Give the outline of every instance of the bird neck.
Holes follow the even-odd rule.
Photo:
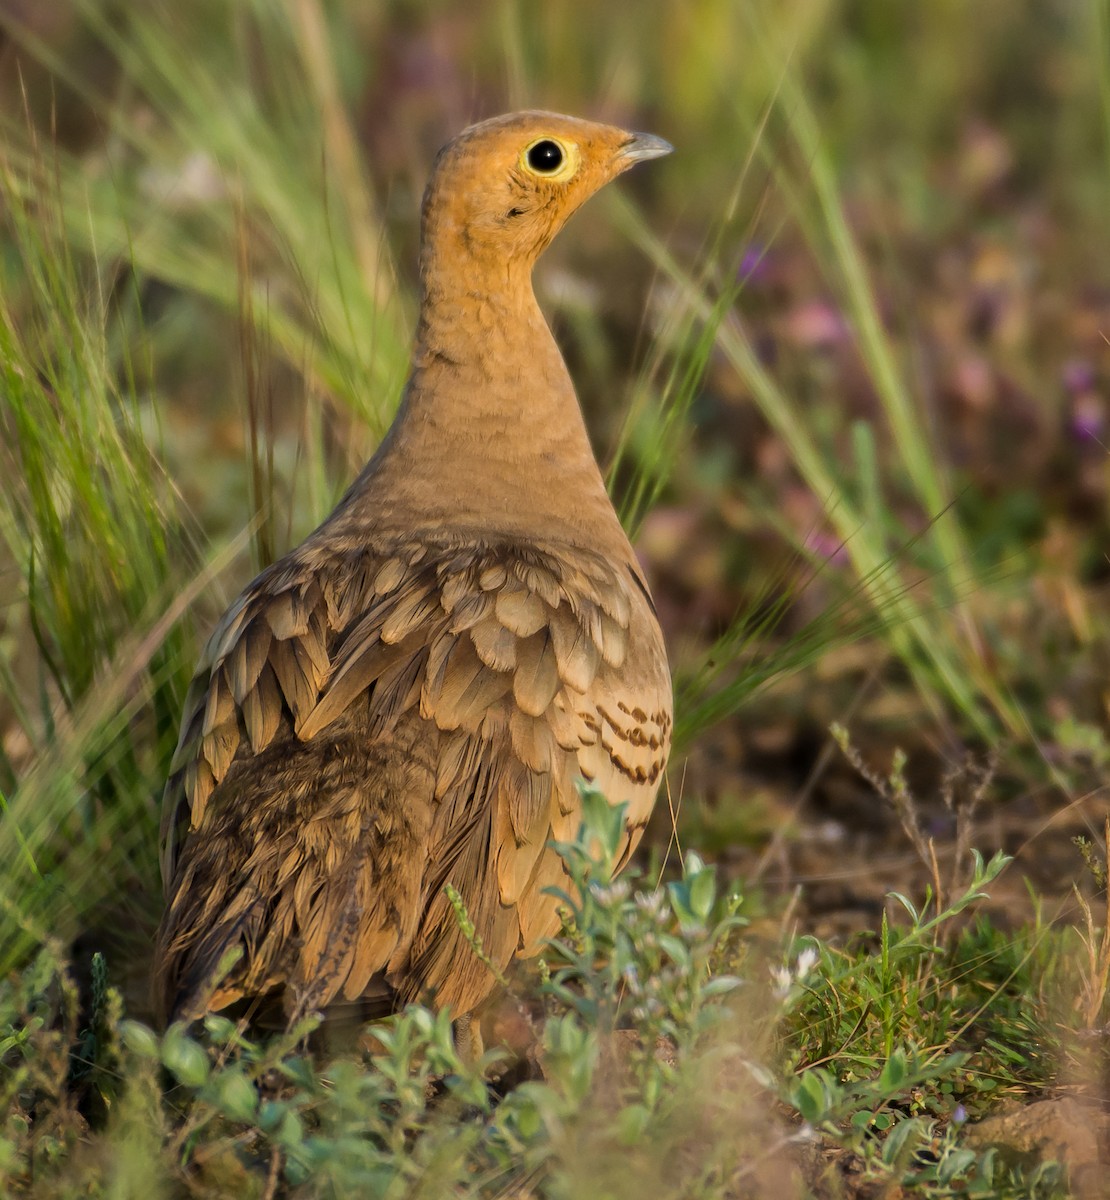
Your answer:
[[[536,301],[528,273],[499,264],[490,274],[424,271],[424,293],[409,379],[397,417],[381,446],[352,488],[348,499],[378,525],[389,516],[408,525],[451,530],[472,529],[509,537],[555,535],[619,556],[630,553],[594,457],[568,370]],[[446,275],[459,281],[458,291],[426,282]]]

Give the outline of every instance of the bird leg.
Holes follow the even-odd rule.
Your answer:
[[[461,1060],[466,1063],[472,1064],[478,1061],[484,1052],[484,1045],[479,1021],[471,1014],[466,1014],[455,1019],[452,1024],[453,1037],[456,1050]]]

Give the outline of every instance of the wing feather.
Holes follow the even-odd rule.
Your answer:
[[[164,872],[172,903],[163,953],[179,959],[159,969],[166,980],[198,979],[219,960],[219,937],[240,941],[247,958],[236,977],[185,1006],[224,1003],[247,991],[287,985],[304,1004],[381,988],[383,971],[404,1000],[428,988],[464,1012],[493,986],[440,894],[445,881],[457,885],[489,954],[499,965],[555,928],[554,904],[542,891],[562,875],[547,841],[573,835],[580,814],[574,777],[584,774],[615,803],[629,803],[630,847],[647,817],[670,742],[670,688],[655,620],[644,621],[645,592],[593,552],[574,548],[428,544],[346,545],[330,556],[309,543],[257,579],[217,625],[190,689],[163,810]],[[213,847],[237,829],[238,883],[223,880],[191,911],[182,893],[199,886],[198,854],[224,863]],[[174,927],[188,909],[206,929]],[[642,660],[653,668],[631,679],[626,665]],[[333,787],[328,771],[354,772]],[[326,748],[338,737],[345,748],[340,755]],[[305,754],[316,766],[293,769]],[[266,767],[252,764],[265,751]]]
[[[225,662],[235,701],[240,706],[255,687],[267,661],[273,635],[268,627],[259,623],[252,626],[239,637]]]

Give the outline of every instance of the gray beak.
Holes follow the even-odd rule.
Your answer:
[[[674,150],[673,146],[662,138],[647,133],[633,133],[619,150],[616,157],[621,166],[630,166],[638,162],[656,158],[669,154]]]

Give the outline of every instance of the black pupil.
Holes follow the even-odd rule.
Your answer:
[[[550,173],[558,169],[563,160],[563,153],[560,147],[556,142],[549,140],[543,140],[532,146],[528,151],[527,157],[529,165],[539,173]]]

